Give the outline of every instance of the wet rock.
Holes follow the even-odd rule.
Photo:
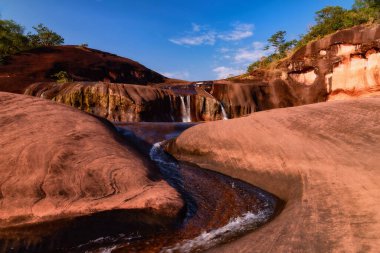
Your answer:
[[[57,102],[63,103],[93,114],[103,117],[116,122],[162,121],[171,122],[182,122],[212,120],[223,119],[221,103],[211,96],[207,95],[194,93],[190,94],[179,94],[171,90],[144,86],[125,84],[116,84],[100,82],[95,83],[91,82],[55,83],[47,83],[46,82],[32,84],[26,89],[25,94],[53,100]]]

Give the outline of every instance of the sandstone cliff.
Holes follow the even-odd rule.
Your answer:
[[[281,63],[280,66],[289,69],[286,73],[290,81],[303,85],[311,87],[319,87],[326,92],[327,100],[331,100],[343,98],[367,96],[372,93],[380,91],[380,24],[360,26],[337,32],[322,39],[311,43],[299,50],[287,60]]]
[[[380,24],[374,24],[372,25],[363,25],[340,31],[313,42],[296,51],[293,55],[277,64],[276,68],[269,70],[257,70],[247,75],[232,79],[236,82],[240,82],[263,83],[275,89],[281,86],[286,95],[284,99],[289,98],[289,104],[295,105],[306,104],[343,98],[350,98],[364,96],[369,96],[380,91]],[[282,97],[285,94],[277,94],[275,92],[272,99],[286,103]],[[274,103],[275,108],[284,106]]]
[[[26,90],[25,94],[49,99],[75,107],[82,110],[108,119],[117,122],[161,121],[172,122],[184,122],[222,119],[222,105],[214,98],[210,95],[193,92],[176,92],[172,90],[156,88],[148,86],[142,86],[126,84],[116,84],[100,82],[95,83],[89,82],[74,82],[61,84],[55,83],[38,83],[30,85]]]

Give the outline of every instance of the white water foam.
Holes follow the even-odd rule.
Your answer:
[[[228,224],[220,228],[213,230],[209,232],[204,232],[196,238],[179,243],[172,247],[165,248],[160,251],[163,253],[181,252],[185,253],[192,252],[196,250],[206,250],[229,238],[231,238],[236,235],[243,232],[250,230],[267,221],[270,216],[270,211],[267,210],[256,213],[248,212],[243,215],[243,216],[232,219]]]

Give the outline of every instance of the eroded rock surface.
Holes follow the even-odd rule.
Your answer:
[[[7,239],[15,241],[19,240],[24,243],[35,240],[40,241],[40,237],[53,236],[56,231],[73,223],[74,229],[62,235],[66,238],[75,237],[75,232],[79,233],[78,238],[86,235],[80,233],[80,226],[75,224],[76,219],[86,218],[82,225],[93,217],[101,216],[100,220],[111,222],[115,213],[116,224],[122,224],[130,212],[134,222],[138,220],[150,224],[160,224],[167,220],[175,221],[184,203],[179,194],[162,179],[157,169],[124,142],[110,123],[64,105],[33,97],[1,92],[0,97],[0,243],[0,252],[7,246]],[[87,227],[86,233],[102,232],[99,228]],[[47,244],[53,245],[56,238],[52,237]],[[108,225],[110,229],[118,225]],[[141,220],[137,217],[145,217]],[[124,229],[128,231],[128,225]]]
[[[380,188],[378,183],[380,179],[380,159],[378,153],[380,149],[380,98],[360,98],[355,100],[337,101],[255,113],[247,117],[226,121],[212,122],[195,126],[185,131],[167,148],[176,158],[196,164],[248,182],[274,194],[287,202],[285,208],[279,216],[264,227],[233,242],[217,248],[210,252],[377,252],[380,246]]]
[[[322,39],[311,43],[297,51],[294,55],[280,64],[281,67],[287,67],[289,76],[292,80],[300,84],[319,86],[325,89],[327,94],[327,100],[333,100],[344,94],[348,97],[357,97],[380,91],[380,24],[359,26],[337,32]]]
[[[176,92],[171,90],[152,87],[126,84],[116,84],[100,82],[96,82],[51,83],[42,82],[30,85],[26,90],[25,94],[49,99],[72,106],[87,112],[92,113],[116,122],[162,121],[167,122],[187,122],[194,121],[215,120],[223,118],[221,103],[211,96],[212,95],[193,92]]]
[[[235,99],[241,91],[246,98],[236,104],[246,107],[249,100],[256,100],[250,104],[256,111],[315,103],[325,101],[378,95],[380,91],[380,24],[374,24],[355,27],[337,32],[322,39],[310,43],[297,51],[290,57],[278,63],[274,69],[268,70],[256,70],[249,74],[234,78],[227,82],[222,80],[214,83],[219,84],[218,92],[214,96],[221,99],[227,104],[231,97]],[[239,113],[231,109],[231,114],[239,116]],[[244,109],[240,114],[245,114]],[[227,101],[224,97],[230,97]]]

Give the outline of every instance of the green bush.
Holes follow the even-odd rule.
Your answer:
[[[64,83],[71,82],[73,81],[70,76],[66,71],[60,71],[57,73],[52,75],[53,78],[55,78],[57,83]]]

